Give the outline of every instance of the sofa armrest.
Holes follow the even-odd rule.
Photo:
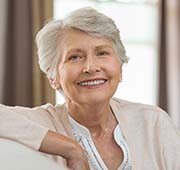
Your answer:
[[[37,151],[35,151],[25,146],[13,141],[5,139],[0,138],[0,169],[3,170],[67,170],[67,168],[62,165],[62,167],[52,160],[44,155],[44,154]]]

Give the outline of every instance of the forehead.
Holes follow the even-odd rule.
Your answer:
[[[111,41],[108,39],[101,36],[97,36],[91,35],[82,31],[75,29],[65,29],[62,34],[62,38],[60,44],[61,51],[62,50],[68,51],[75,48],[82,49],[92,48],[103,47],[112,47],[112,41]]]

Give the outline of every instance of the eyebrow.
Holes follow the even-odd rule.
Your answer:
[[[96,47],[95,46],[95,50],[99,50],[105,48],[114,48],[112,46],[108,45],[100,45]]]
[[[74,48],[70,49],[67,53],[68,54],[72,52],[83,52],[83,50],[79,48]]]
[[[79,53],[77,52],[82,53],[85,51],[83,49],[79,48],[74,48],[70,49],[67,53],[67,55],[72,52],[76,52]],[[112,46],[108,45],[100,45],[98,46],[97,46],[93,49],[98,50],[105,48],[114,48]]]

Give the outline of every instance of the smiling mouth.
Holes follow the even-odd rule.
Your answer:
[[[107,80],[103,79],[99,79],[97,80],[91,80],[80,82],[79,81],[78,85],[82,86],[86,86],[84,87],[89,86],[96,86],[104,84]]]

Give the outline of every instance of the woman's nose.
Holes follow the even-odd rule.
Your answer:
[[[83,73],[87,73],[91,74],[95,72],[100,72],[100,67],[98,63],[93,59],[90,59],[86,60],[85,64],[84,62]]]

